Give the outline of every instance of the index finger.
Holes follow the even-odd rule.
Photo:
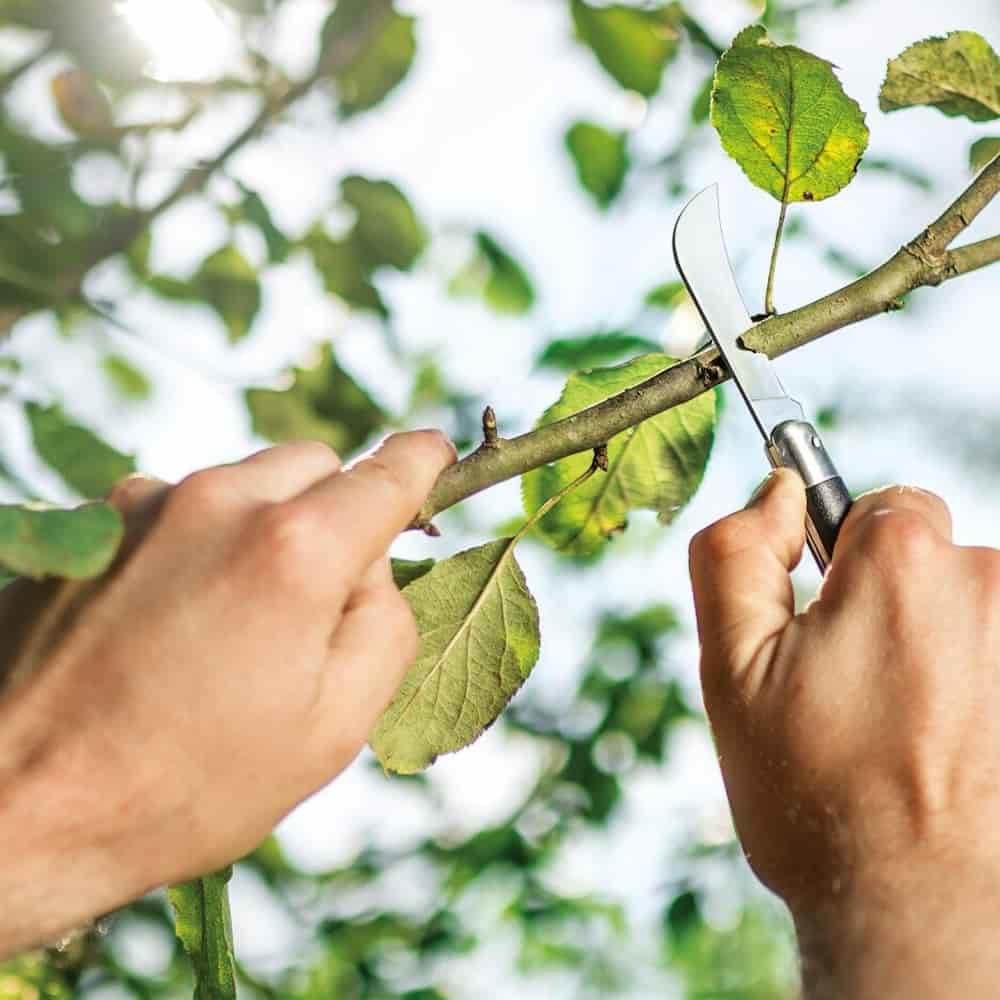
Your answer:
[[[456,461],[455,448],[444,434],[433,429],[391,435],[375,449],[346,469],[322,479],[290,502],[288,506],[298,507],[309,520],[328,521],[338,529],[329,533],[338,563],[349,571],[362,572],[387,551],[392,542],[412,521],[427,497],[441,472]]]

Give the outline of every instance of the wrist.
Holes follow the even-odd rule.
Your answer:
[[[49,663],[44,674],[10,692],[0,705],[0,831],[7,863],[0,867],[0,896],[5,902],[0,919],[0,955],[8,955],[55,939],[62,933],[83,925],[143,894],[158,883],[154,876],[178,824],[165,822],[170,811],[149,770],[128,759],[141,748],[117,743],[112,728],[96,718],[85,720],[66,707],[72,697],[58,681],[59,663]],[[157,815],[150,815],[149,803],[156,803]]]
[[[1000,974],[1000,959],[995,950],[995,934],[1000,912],[1000,866],[993,859],[939,849],[924,856],[910,855],[834,883],[827,894],[795,905],[793,913],[800,949],[804,995],[809,1000],[839,1000],[847,996],[860,1000],[943,1000],[959,995],[974,1000],[995,996]]]

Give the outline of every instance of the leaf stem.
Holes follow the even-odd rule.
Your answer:
[[[530,516],[511,541],[511,549],[541,520],[567,495],[582,485],[598,471],[607,471],[608,467],[607,447],[605,443],[596,447],[591,465],[579,476],[548,499]]]
[[[787,198],[787,180],[786,182],[786,191],[782,201],[771,257],[765,295],[764,309],[766,316],[773,316],[776,311],[774,307],[773,296],[777,261],[785,223],[788,205]]]

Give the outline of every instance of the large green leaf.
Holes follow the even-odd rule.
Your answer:
[[[407,674],[400,689],[375,726],[370,742],[384,769],[411,774],[429,765],[440,754],[455,751],[474,741],[495,719],[527,678],[539,655],[539,628],[537,608],[513,553],[515,539],[507,538],[468,550],[440,562],[402,591],[414,613],[421,642],[418,658]]]
[[[549,342],[537,360],[538,367],[557,369],[570,372],[581,369],[608,365],[622,360],[627,356],[656,352],[660,345],[650,339],[622,331],[604,331],[574,338],[560,338]]]
[[[34,506],[0,506],[0,571],[18,576],[27,576],[37,579],[52,576],[80,579],[98,576],[109,567],[120,544],[123,533],[123,521],[118,511],[108,505],[95,503],[68,510]]]
[[[472,259],[450,282],[449,292],[458,297],[473,295],[481,297],[490,308],[499,313],[516,315],[528,312],[534,304],[535,294],[532,282],[523,268],[490,234],[480,230],[476,235],[476,252]]]
[[[261,304],[261,290],[257,272],[242,253],[233,246],[226,246],[208,256],[190,282],[190,296],[204,301],[218,313],[226,328],[231,342],[239,341],[249,332]]]
[[[888,112],[916,106],[932,106],[949,116],[964,116],[974,121],[985,121],[1000,117],[1000,57],[980,34],[968,31],[956,31],[945,36],[926,39],[911,46],[888,64],[887,75],[880,92],[879,103],[882,110]]]
[[[621,191],[629,165],[626,134],[612,132],[598,125],[588,122],[578,122],[571,126],[565,137],[566,145],[573,159],[580,183],[601,208],[606,208]]]
[[[984,137],[974,142],[970,148],[969,155],[970,167],[974,172],[978,172],[1000,154],[1000,137]]]
[[[402,270],[410,269],[427,244],[427,233],[407,199],[395,185],[385,180],[373,180],[355,175],[344,179],[341,184],[343,198],[357,213],[354,229],[354,238],[363,250],[372,268],[389,266]]]
[[[765,28],[752,26],[741,33],[718,63],[712,97],[711,119],[728,154],[738,162],[751,181],[783,202],[816,201],[835,195],[853,179],[870,136],[860,106],[845,93],[830,63],[792,45],[774,46],[767,38]]]
[[[195,979],[194,1000],[237,1000],[231,921],[227,886],[232,874],[232,868],[172,887],[168,894],[175,918],[175,930],[192,962]]]
[[[568,554],[587,555],[596,552],[608,537],[625,529],[630,510],[653,509],[666,524],[693,495],[700,484],[714,438],[716,412],[715,393],[706,393],[687,403],[664,412],[615,437],[608,444],[609,471],[587,481],[538,522],[535,532],[550,546]],[[675,360],[663,354],[649,354],[617,367],[596,369],[571,375],[559,400],[542,415],[539,425],[551,423],[569,416],[649,378],[670,366]],[[586,452],[531,471],[521,478],[525,513],[532,515],[543,503],[582,473],[592,459]]]
[[[672,60],[677,51],[681,18],[680,4],[672,3],[655,8],[643,9],[616,4],[605,6],[592,6],[580,0],[572,0],[571,9],[574,24],[578,38],[590,47],[605,70],[622,86],[648,97],[658,92],[665,66]]]
[[[43,460],[58,472],[65,482],[85,498],[99,498],[105,496],[118,481],[135,472],[134,456],[119,452],[100,438],[92,431],[69,420],[57,404],[45,407],[30,402],[24,405],[35,448]]]
[[[339,365],[329,345],[324,345],[319,362],[311,368],[294,368],[291,387],[283,390],[253,388],[246,390],[246,400],[256,433],[275,441],[318,440],[326,443],[340,453],[348,453],[360,447],[386,420],[386,415],[361,386]]]
[[[321,36],[322,60],[333,60],[339,43],[346,37],[370,30],[370,37],[362,50],[345,65],[340,66],[334,73],[338,93],[340,115],[345,118],[375,106],[404,79],[411,67],[416,50],[414,18],[399,14],[391,4],[369,0],[340,0],[325,23]]]

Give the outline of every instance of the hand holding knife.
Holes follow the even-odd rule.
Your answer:
[[[807,543],[822,573],[829,564],[838,534],[853,501],[814,428],[805,418],[801,405],[786,393],[766,356],[742,348],[738,339],[754,325],[737,286],[722,232],[717,185],[712,185],[695,196],[679,215],[673,234],[674,254],[679,273],[765,441],[767,456],[772,466],[794,468],[804,480],[807,498]]]

